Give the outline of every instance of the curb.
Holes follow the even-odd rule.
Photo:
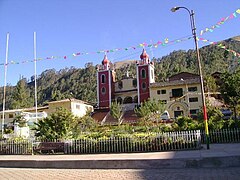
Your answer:
[[[169,159],[148,159],[150,160],[142,159],[134,159],[129,160],[127,159],[117,160],[111,159],[113,160],[0,160],[0,167],[5,168],[3,167],[10,168],[44,168],[67,169],[172,169],[195,168],[212,168],[235,167],[240,167],[240,156],[229,156],[225,157],[211,157],[201,158]]]

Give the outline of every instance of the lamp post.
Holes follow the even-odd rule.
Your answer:
[[[190,16],[191,27],[192,33],[194,39],[196,52],[197,53],[197,57],[199,72],[200,79],[201,91],[202,103],[203,109],[203,113],[205,129],[206,139],[207,149],[209,149],[209,134],[208,127],[207,112],[205,98],[204,92],[203,79],[201,64],[199,51],[197,38],[196,33],[196,29],[194,17],[194,12],[192,9],[191,12],[188,8],[184,7],[174,7],[170,10],[173,12],[174,12],[180,9],[184,9],[187,10]]]
[[[188,90],[188,86],[186,82],[182,77],[181,80],[182,81],[185,83],[186,93],[187,102],[188,108],[188,116],[191,117],[190,108],[189,96],[188,93],[189,93]]]

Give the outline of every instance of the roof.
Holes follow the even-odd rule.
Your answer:
[[[155,87],[165,87],[170,86],[185,85],[198,84],[200,83],[200,79],[198,78],[194,78],[196,79],[187,79],[183,81],[181,80],[167,81],[163,82],[159,82],[150,84],[150,87],[154,88]]]
[[[117,125],[118,124],[118,120],[111,115],[110,112],[105,116],[105,121],[102,123],[112,125],[116,124]]]
[[[91,115],[93,119],[94,119],[98,122],[101,123],[107,114],[108,114],[109,110],[108,108],[108,110],[104,109],[99,110],[101,109],[97,110],[96,111],[91,114],[93,115]]]
[[[60,103],[65,102],[76,102],[89,105],[91,104],[84,101],[73,98],[69,98],[67,99],[66,99],[55,101],[48,102],[48,104]]]
[[[106,110],[98,110],[92,114],[92,118],[96,120],[97,122],[110,125],[118,124],[118,120],[113,117],[110,113],[110,110],[104,109]],[[140,118],[137,115],[133,110],[129,110],[131,111],[125,111],[122,118],[122,122],[123,124],[126,123],[134,124],[139,121]]]
[[[169,81],[181,80],[182,78],[183,80],[192,79],[199,78],[200,76],[199,75],[187,72],[182,72],[180,73],[179,73],[170,77],[169,76]]]
[[[5,110],[4,112],[7,113],[15,112],[22,111],[31,111],[35,110],[35,107],[30,107],[32,108],[25,108],[19,109]],[[48,106],[44,106],[42,107],[37,107],[37,111],[38,110],[48,109],[50,107]],[[3,111],[0,111],[2,112],[3,112]]]
[[[128,110],[130,111],[126,111],[123,116],[123,123],[128,123],[133,124],[139,121],[140,119],[134,111],[135,110]]]

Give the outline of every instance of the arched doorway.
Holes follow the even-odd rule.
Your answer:
[[[188,116],[188,104],[187,104],[183,102],[175,102],[171,104],[168,109],[169,109],[170,112],[172,112],[172,116],[175,118],[177,118],[179,116]]]

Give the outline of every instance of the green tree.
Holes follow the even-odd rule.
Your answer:
[[[145,102],[141,103],[141,106],[137,108],[135,108],[135,112],[141,119],[140,124],[141,124],[147,127],[151,125],[154,121],[158,121],[159,118],[161,118],[157,116],[161,114],[162,114],[165,108],[165,105],[160,101],[156,101],[154,98],[153,100],[143,101]]]
[[[225,123],[223,119],[222,120],[223,115],[219,108],[211,105],[207,100],[206,102],[207,109],[208,121],[208,126],[209,130],[218,129],[222,129],[224,127],[224,123]],[[203,113],[201,112],[200,111],[198,120],[199,126],[200,129],[204,129]]]
[[[135,114],[136,112],[139,117],[146,117],[151,115],[152,114],[162,114],[165,109],[165,105],[161,101],[157,101],[154,99],[152,100],[148,100],[143,102],[139,108],[135,108]]]
[[[73,138],[74,130],[76,126],[77,122],[78,123],[76,118],[71,112],[66,109],[60,107],[53,113],[49,116],[38,121],[38,123],[36,123],[36,127],[33,129],[36,130],[36,135],[37,137],[41,137],[43,139],[53,140],[54,139],[64,139]]]
[[[205,80],[205,84],[207,88],[206,91],[210,93],[211,92],[217,92],[217,86],[214,78],[210,75],[206,75],[204,79]]]
[[[18,82],[14,91],[13,90],[12,98],[12,102],[10,108],[15,109],[31,107],[33,106],[33,102],[34,102],[32,97],[30,97],[30,92],[28,88],[27,87],[27,82],[25,78],[18,81]]]
[[[221,93],[224,99],[225,103],[229,104],[232,109],[233,109],[235,122],[237,121],[237,108],[240,103],[240,69],[239,69],[234,72],[236,73],[229,73],[227,72],[222,75],[222,80],[223,82],[221,86]]]
[[[135,113],[140,117],[145,119],[149,117],[151,113],[150,107],[150,103],[149,101],[145,101],[141,103],[140,107],[134,109]]]
[[[122,121],[123,112],[122,107],[119,103],[115,102],[112,102],[111,105],[110,110],[110,114],[115,118],[118,120],[118,125],[121,125]]]
[[[176,120],[172,126],[173,126],[174,130],[178,131],[187,130],[193,130],[198,129],[198,122],[189,117],[187,117],[179,116]]]
[[[77,136],[81,133],[79,132],[89,132],[93,131],[97,128],[98,124],[97,123],[91,116],[91,112],[92,111],[88,110],[85,116],[81,117],[77,117],[77,123],[75,124],[74,131],[75,132],[74,137],[79,137]]]

